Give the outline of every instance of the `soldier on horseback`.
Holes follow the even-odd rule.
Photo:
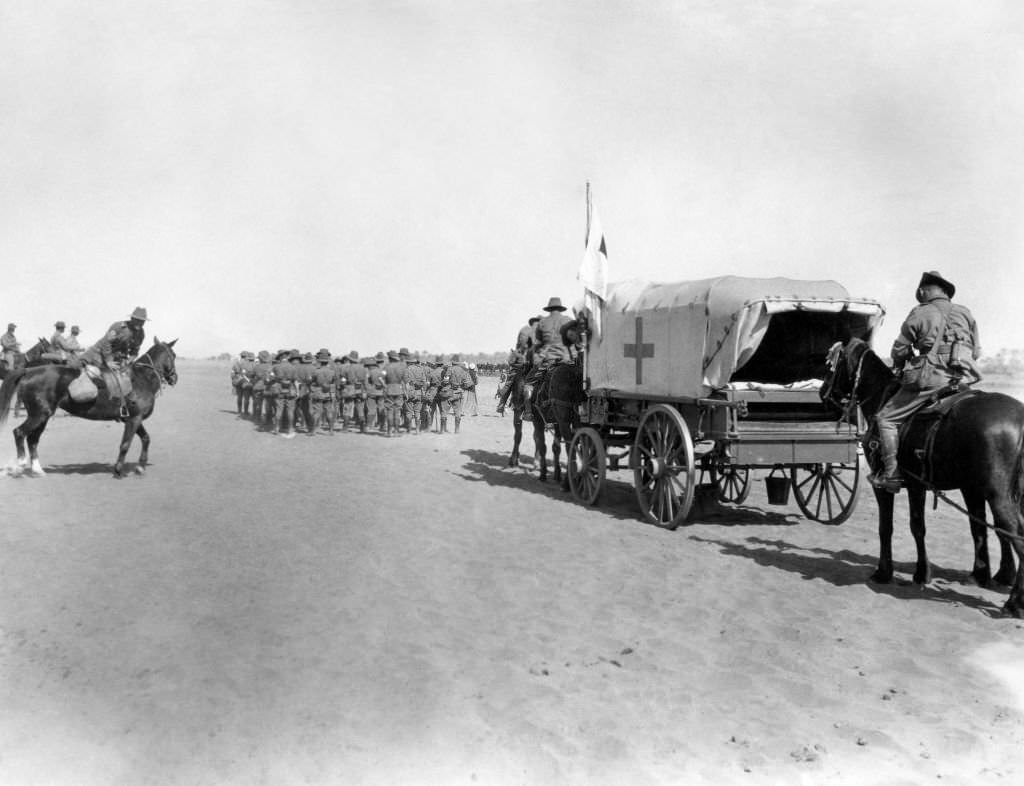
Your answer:
[[[570,349],[564,341],[563,330],[566,326],[573,323],[573,319],[565,314],[565,308],[558,297],[552,297],[543,309],[549,313],[540,319],[535,328],[532,358],[532,369],[527,373],[523,399],[524,403],[523,419],[528,420],[532,419],[532,410],[533,388],[541,384],[552,367],[560,363],[573,363],[573,358]]]
[[[507,362],[509,366],[507,377],[498,392],[499,400],[496,410],[499,414],[503,414],[505,406],[512,391],[517,378],[526,371],[531,355],[537,323],[541,322],[541,317],[534,316],[529,318],[528,323],[519,330],[515,345],[510,354]]]
[[[9,323],[7,327],[7,332],[0,336],[0,349],[5,366],[9,370],[14,369],[17,356],[20,351],[20,343],[15,336],[15,332],[17,325],[14,323]]]
[[[891,493],[897,493],[903,483],[897,465],[900,426],[945,388],[958,382],[966,373],[978,379],[973,363],[981,354],[976,322],[968,308],[951,302],[956,287],[934,270],[923,274],[916,292],[917,305],[912,310],[902,325],[891,351],[894,371],[900,376],[901,387],[875,416],[882,467],[869,478],[873,485]]]
[[[144,324],[148,319],[146,308],[136,307],[129,319],[113,323],[101,339],[83,353],[81,358],[86,367],[93,367],[98,373],[106,369],[114,381],[114,385],[107,385],[110,398],[122,399],[131,391],[131,383],[126,368],[137,356],[145,337]],[[95,379],[100,373],[89,374]]]

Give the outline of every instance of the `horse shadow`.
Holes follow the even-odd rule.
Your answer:
[[[87,462],[89,463],[79,463],[49,466],[43,467],[47,475],[95,475],[100,474],[109,475],[113,473],[113,463]],[[135,465],[127,464],[125,466],[126,475],[135,473]],[[153,466],[150,463],[147,468]]]
[[[690,540],[717,546],[724,555],[749,559],[761,566],[793,573],[805,580],[823,580],[837,587],[865,586],[873,592],[902,600],[923,600],[950,605],[962,605],[991,617],[999,617],[1002,608],[984,599],[958,591],[953,585],[962,583],[965,573],[932,566],[932,582],[926,585],[915,585],[909,578],[895,580],[887,585],[868,580],[876,565],[876,557],[845,549],[835,550],[802,547],[780,539],[771,540],[753,537],[737,542],[691,535]],[[915,569],[911,562],[897,567],[908,575]]]

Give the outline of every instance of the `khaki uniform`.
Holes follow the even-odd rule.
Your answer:
[[[253,365],[252,376],[252,418],[259,425],[266,423],[270,418],[270,399],[268,390],[272,379],[273,365],[270,361],[269,353],[264,350],[259,353],[257,362]]]
[[[378,412],[380,404],[380,400],[384,393],[385,377],[383,368],[377,365],[376,359],[369,358],[366,365],[366,374],[364,390],[365,394],[365,420],[362,430],[378,428]]]
[[[336,370],[324,360],[323,364],[313,370],[310,385],[310,397],[311,423],[308,434],[313,435],[321,425],[326,425],[329,433],[333,434],[334,430],[336,410],[335,405],[336,388],[338,375]]]
[[[423,399],[429,385],[429,377],[428,370],[415,358],[408,362],[406,373],[406,396],[405,413],[406,425],[410,432],[419,433],[421,425],[421,415],[423,407]]]
[[[287,434],[294,434],[294,421],[295,403],[298,393],[298,388],[295,365],[286,357],[276,362],[273,368],[273,382],[271,386],[272,396],[276,399],[277,409],[277,416],[273,424],[272,433],[278,434],[283,430]]]
[[[393,432],[396,436],[400,433],[401,417],[405,402],[407,364],[396,355],[389,355],[389,361],[384,367],[385,381],[384,394],[381,400],[385,417],[385,432],[389,437]]]
[[[898,488],[897,460],[899,441],[899,427],[932,398],[936,391],[946,387],[960,372],[960,365],[971,362],[981,356],[977,325],[969,309],[959,304],[953,304],[946,295],[937,295],[914,307],[902,324],[891,353],[894,370],[902,373],[902,386],[882,407],[875,416],[884,471],[871,478],[872,482],[891,491]]]

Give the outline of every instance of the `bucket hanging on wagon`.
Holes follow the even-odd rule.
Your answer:
[[[770,474],[765,479],[768,503],[774,505],[787,505],[788,503],[791,482],[790,477],[786,475],[783,468],[777,466],[772,469]],[[776,471],[783,472],[782,476],[775,476]]]

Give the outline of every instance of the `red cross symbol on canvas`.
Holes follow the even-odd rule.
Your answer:
[[[636,385],[642,384],[642,364],[643,358],[649,358],[654,357],[654,343],[643,343],[643,321],[641,317],[637,317],[635,321],[636,339],[636,343],[632,344],[624,344],[624,357],[629,358],[635,358],[636,378]]]

